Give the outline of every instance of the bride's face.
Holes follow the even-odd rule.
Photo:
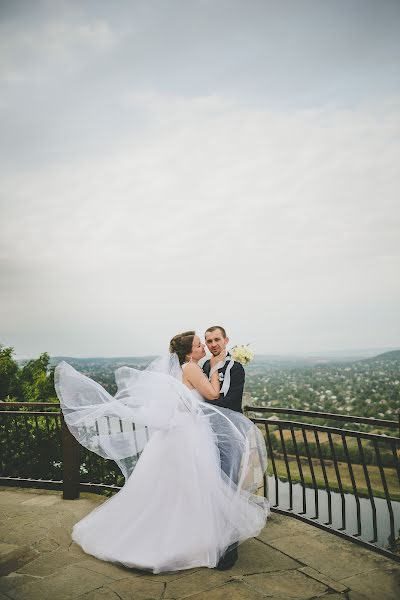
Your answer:
[[[199,337],[199,336],[195,335],[193,340],[191,358],[192,356],[192,360],[197,361],[204,357],[206,354],[204,346]]]

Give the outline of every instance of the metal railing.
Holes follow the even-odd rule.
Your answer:
[[[62,490],[64,499],[78,499],[80,491],[118,491],[122,486],[124,481],[117,466],[112,461],[107,461],[82,447],[73,436],[66,425],[58,403],[32,402],[2,402],[0,406],[0,440],[2,444],[0,455],[0,485],[31,487]]]
[[[395,508],[400,497],[400,437],[337,427],[336,422],[359,427],[368,426],[398,431],[399,424],[395,421],[273,407],[245,406],[246,414],[264,431],[269,460],[269,474],[265,476],[265,494],[267,489],[272,511],[291,516],[356,542],[400,561],[398,534],[400,511],[395,514]],[[78,499],[80,491],[118,491],[123,485],[124,479],[115,463],[104,459],[80,446],[66,426],[58,403],[26,403],[0,402],[0,438],[2,445],[0,456],[0,485],[14,485],[62,489],[64,499]],[[381,514],[383,504],[389,524],[388,548],[378,544],[379,528],[378,501]],[[263,413],[295,416],[309,421],[311,417],[332,422],[334,426],[322,425],[296,420],[262,418]],[[372,527],[372,538],[364,540],[365,510],[361,505],[368,502]],[[355,531],[349,531],[349,513],[350,498],[355,508]]]
[[[270,483],[269,498],[272,511],[292,516],[348,539],[400,561],[399,529],[400,525],[400,438],[392,435],[372,433],[347,428],[365,426],[399,431],[399,422],[386,420],[284,408],[245,406],[246,415],[264,431],[269,460],[269,475],[264,484]],[[328,423],[334,421],[333,425],[317,425],[312,423],[278,418],[262,418],[262,413],[296,416],[309,421],[311,417],[321,419]],[[387,519],[389,524],[387,544],[378,544],[379,523]],[[364,529],[369,529],[372,521],[372,539],[366,539]],[[344,427],[337,427],[335,423],[343,423]],[[379,516],[377,507],[379,501]]]

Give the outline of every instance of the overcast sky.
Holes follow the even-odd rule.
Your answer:
[[[292,0],[246,0],[38,1],[0,0],[0,172],[0,344],[13,345],[18,356],[36,356],[41,352],[79,356],[155,354],[167,349],[169,339],[177,332],[195,327],[201,334],[211,324],[225,324],[233,343],[252,342],[256,354],[400,346],[400,76],[400,2],[396,0]]]

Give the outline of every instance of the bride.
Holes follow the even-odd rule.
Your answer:
[[[204,346],[193,330],[172,337],[169,355],[157,359],[142,371],[126,367],[118,368],[115,373],[118,390],[113,398],[104,388],[63,361],[55,369],[55,386],[66,422],[71,432],[83,446],[105,458],[116,461],[125,477],[125,484],[121,490],[73,526],[72,538],[87,553],[100,559],[156,573],[200,567],[214,568],[229,547],[259,534],[269,513],[269,505],[265,498],[256,494],[262,483],[267,461],[263,436],[257,427],[242,414],[206,403],[219,397],[218,356],[211,358],[210,381],[196,363],[205,356]]]

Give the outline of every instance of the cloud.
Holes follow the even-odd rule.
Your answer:
[[[267,110],[255,111],[217,97],[190,100],[153,95],[130,98],[131,110],[155,115],[152,125],[139,135],[124,136],[118,152],[71,161],[67,164],[5,177],[2,240],[9,248],[8,271],[29,270],[25,291],[34,312],[39,310],[41,327],[61,313],[75,331],[93,329],[112,311],[118,310],[117,325],[141,314],[140,339],[155,313],[176,322],[215,312],[216,302],[219,317],[234,321],[230,311],[247,305],[252,322],[264,322],[264,307],[293,324],[300,314],[307,320],[318,311],[357,305],[367,296],[369,302],[400,295],[396,275],[399,253],[397,192],[399,144],[391,134],[399,128],[399,113],[395,107],[382,118],[379,107],[362,106],[357,112],[330,108],[281,114]],[[29,323],[33,315],[21,307],[22,314],[10,315],[9,329]],[[154,345],[159,344],[157,332],[151,332]],[[22,282],[15,281],[16,293]],[[114,335],[107,325],[107,335]]]
[[[399,318],[393,308],[399,297],[399,173],[400,92],[391,74],[399,48],[392,22],[382,26],[390,13],[363,12],[361,21],[353,4],[346,4],[346,18],[331,8],[316,9],[311,25],[294,3],[291,13],[267,3],[252,2],[253,13],[239,3],[189,3],[196,8],[195,18],[188,5],[148,3],[112,10],[103,3],[41,3],[38,14],[27,5],[22,13],[11,7],[0,28],[3,86],[0,104],[3,134],[0,155],[3,166],[1,196],[0,249],[2,336],[22,352],[36,352],[39,347],[54,353],[91,354],[154,353],[178,330],[198,326],[201,330],[213,322],[224,322],[235,341],[256,341],[258,351],[311,350],[319,348],[396,345],[400,331]]]
[[[98,52],[103,53],[113,48],[117,40],[116,34],[105,20],[92,20],[94,21],[75,24],[60,21],[44,22],[34,28],[30,26],[25,28],[9,29],[3,24],[0,30],[2,34],[0,38],[0,81],[11,84],[19,84],[27,82],[43,81],[45,77],[51,76],[52,72],[56,74],[58,69],[84,68],[88,60],[93,58]]]

